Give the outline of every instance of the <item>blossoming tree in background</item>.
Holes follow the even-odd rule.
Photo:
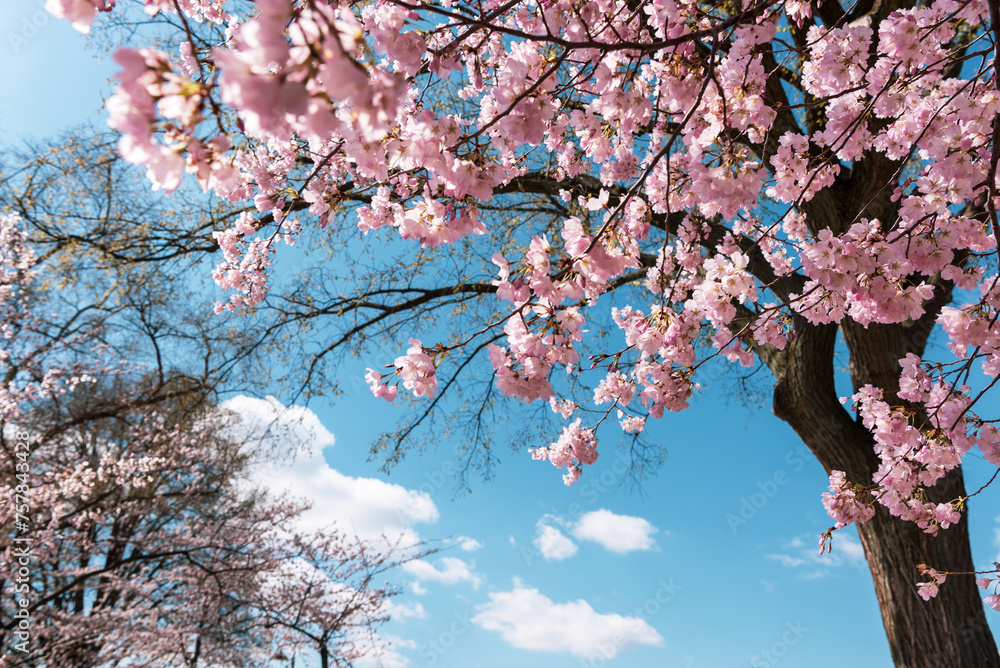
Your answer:
[[[254,205],[214,232],[224,258],[213,277],[229,295],[216,311],[272,308],[285,321],[332,328],[308,364],[304,384],[318,383],[326,356],[376,335],[411,344],[405,355],[366,376],[375,395],[392,401],[401,388],[429,402],[416,425],[478,368],[491,377],[482,406],[492,406],[494,392],[522,402],[547,402],[566,424],[561,436],[532,455],[560,467],[571,485],[599,455],[596,425],[617,420],[623,432],[640,435],[648,419],[686,408],[707,360],[766,366],[774,377],[773,412],[792,426],[831,476],[824,503],[838,529],[857,522],[897,666],[999,666],[998,652],[983,619],[963,515],[968,497],[959,465],[972,448],[1000,467],[1000,434],[985,410],[1000,372],[997,181],[1000,93],[997,89],[998,0],[871,1],[523,0],[389,0],[351,5],[317,0],[263,0],[247,5],[215,0],[148,0],[134,3],[176,30],[156,48],[119,49],[120,84],[107,106],[123,158],[144,165],[154,188],[176,189],[186,171],[222,199]],[[268,273],[280,245],[308,235],[307,227],[327,228],[331,240],[360,229],[376,250],[365,274],[353,266],[338,289],[316,276],[283,295],[268,295]],[[105,0],[49,0],[48,7],[86,32],[99,12],[129,11]],[[839,340],[848,351],[854,395],[845,402],[835,392],[833,356]],[[948,342],[948,356],[926,358],[928,337],[937,329]],[[992,606],[998,607],[996,572],[978,575]],[[440,342],[413,338],[420,325]],[[365,244],[343,241],[352,258]],[[598,314],[612,304],[611,324]]]
[[[146,345],[162,352],[161,367],[141,367],[128,357],[136,348],[110,346],[111,333],[138,309],[138,327],[161,315],[137,298],[129,307],[98,299],[67,309],[68,277],[60,276],[52,255],[43,260],[25,239],[24,222],[14,215],[0,215],[0,366],[5,382],[0,390],[0,521],[2,525],[0,576],[7,594],[0,599],[0,628],[5,629],[1,666],[94,668],[108,665],[267,666],[277,650],[321,657],[321,665],[345,665],[384,648],[375,628],[388,619],[389,599],[397,591],[379,579],[388,570],[417,554],[419,547],[368,543],[335,530],[303,531],[297,520],[308,506],[293,498],[275,498],[249,484],[261,456],[255,443],[236,442],[230,435],[234,418],[211,404],[213,376],[193,377],[170,364],[171,333],[151,332]],[[57,298],[45,284],[58,283],[64,292]]]

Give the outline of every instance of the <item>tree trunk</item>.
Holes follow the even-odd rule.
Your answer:
[[[926,534],[913,524],[896,519],[881,507],[875,517],[858,528],[873,578],[884,624],[895,664],[899,668],[958,668],[971,666],[989,668],[1000,666],[1000,657],[986,619],[981,598],[971,575],[949,577],[935,598],[925,601],[918,596],[915,583],[923,579],[917,575],[915,564],[923,563],[943,571],[972,572],[973,564],[969,542],[967,518],[934,536]],[[948,496],[965,495],[961,471],[955,471],[938,485],[947,488]]]
[[[891,651],[896,668],[1000,668],[1000,656],[987,622],[979,592],[971,575],[950,576],[935,599],[926,602],[918,596],[916,584],[923,580],[916,567],[922,563],[941,571],[974,571],[966,518],[934,537],[924,533],[914,524],[892,517],[884,507],[878,507],[875,517],[858,528],[872,577]],[[761,355],[775,374],[774,413],[791,425],[827,471],[842,470],[853,483],[870,484],[878,463],[871,434],[840,404],[834,386],[833,354],[837,331],[835,326],[813,326],[797,318],[797,338],[782,352]],[[891,381],[874,382],[878,375],[898,383],[900,350],[909,348],[903,327],[872,327],[867,330],[848,324],[843,330],[851,355],[854,386],[868,382],[882,386],[893,404],[897,386],[885,387]],[[948,500],[966,495],[961,470],[955,470],[930,491],[929,500]]]

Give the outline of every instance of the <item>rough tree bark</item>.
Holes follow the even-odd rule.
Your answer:
[[[858,528],[872,576],[895,668],[1000,668],[1000,656],[987,622],[979,594],[971,576],[953,577],[942,587],[938,597],[928,602],[919,598],[915,584],[920,580],[916,564],[923,563],[943,571],[974,571],[966,518],[932,538],[915,525],[894,518],[880,505],[874,518]],[[841,469],[850,480],[867,485],[878,465],[871,434],[841,405],[835,391],[833,358],[837,332],[836,326],[814,326],[800,320],[796,322],[797,338],[783,353],[765,356],[777,379],[774,392],[774,413],[794,429],[828,472]],[[895,396],[899,376],[888,375],[888,359],[914,346],[903,327],[870,327],[868,331],[849,323],[842,328],[852,359],[852,379],[856,387],[883,377],[886,396]],[[960,468],[931,490],[936,500],[950,500],[966,494]]]

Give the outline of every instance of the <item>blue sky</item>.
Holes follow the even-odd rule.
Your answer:
[[[44,138],[57,131],[82,122],[95,121],[110,88],[106,81],[118,68],[109,58],[84,49],[85,38],[64,21],[55,19],[44,10],[44,0],[25,0],[17,3],[5,2],[0,10],[0,49],[3,65],[0,71],[0,132],[4,143],[29,137]]]
[[[373,399],[361,379],[366,367],[379,368],[406,348],[386,348],[379,358],[349,360],[343,367],[345,394],[332,403],[322,397],[288,414],[311,428],[315,453],[270,469],[263,482],[313,497],[317,507],[307,521],[337,520],[364,535],[397,530],[448,548],[394,575],[405,592],[395,600],[397,617],[383,628],[383,636],[395,646],[380,665],[453,668],[504,666],[562,668],[589,666],[707,668],[826,666],[834,649],[839,662],[862,668],[889,668],[891,662],[871,582],[854,530],[838,535],[832,555],[817,555],[817,535],[832,524],[819,503],[827,478],[790,429],[771,415],[769,402],[750,412],[724,395],[731,382],[724,376],[705,385],[689,410],[650,424],[650,435],[670,451],[663,468],[637,491],[624,484],[622,458],[613,435],[603,439],[600,459],[573,488],[564,487],[557,469],[522,452],[500,451],[501,462],[491,483],[475,482],[470,494],[454,495],[454,475],[460,443],[443,439],[435,450],[407,458],[387,477],[367,457],[368,443],[401,418],[403,407]],[[0,10],[4,68],[0,68],[0,142],[12,143],[31,135],[40,139],[95,116],[115,65],[84,50],[84,40],[66,24],[43,17],[40,1]],[[998,558],[1000,492],[995,486],[976,498],[970,514],[974,553],[979,569]],[[973,455],[966,472],[968,488],[975,489],[993,472]],[[275,404],[241,398],[232,404],[248,416],[265,417]],[[995,631],[999,627],[996,613],[987,613]]]

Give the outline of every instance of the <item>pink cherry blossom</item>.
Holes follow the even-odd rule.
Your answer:
[[[436,371],[431,358],[424,352],[424,348],[419,340],[411,338],[409,342],[411,346],[405,356],[397,357],[394,363],[405,388],[411,390],[416,397],[426,396],[432,399],[437,391],[437,384]],[[395,396],[393,391],[392,396],[386,395],[387,400],[391,400]]]

